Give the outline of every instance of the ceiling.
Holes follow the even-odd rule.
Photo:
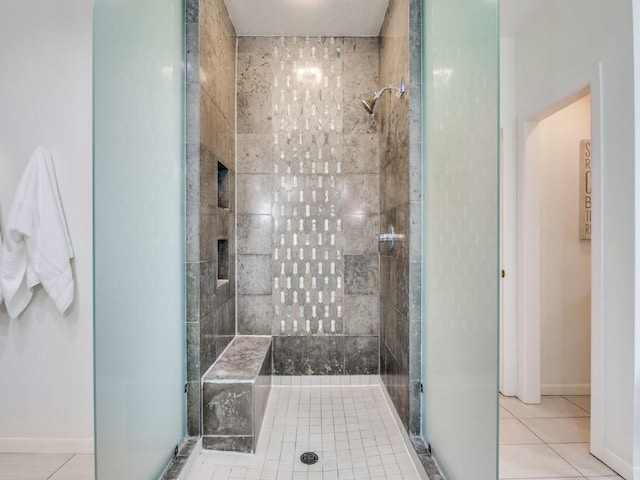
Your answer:
[[[290,36],[294,35],[315,36],[378,36],[389,4],[389,0],[224,0],[238,36]]]

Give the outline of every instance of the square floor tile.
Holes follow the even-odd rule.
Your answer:
[[[499,440],[500,444],[529,444],[542,443],[542,440],[538,437],[530,430],[518,419],[500,419]]]
[[[580,477],[580,473],[549,447],[546,445],[501,445],[499,448],[499,479],[506,479],[557,478],[568,477]]]
[[[22,454],[0,453],[0,480],[46,480],[69,460],[74,455],[70,454]]]
[[[615,476],[616,473],[595,457],[589,453],[589,444],[585,443],[551,444],[549,446],[583,475],[588,477],[597,476]]]
[[[94,455],[85,454],[76,454],[57,471],[49,480],[92,480],[95,478],[94,467]]]
[[[590,413],[591,409],[591,396],[563,396],[568,400],[581,408],[585,411]]]
[[[590,419],[586,417],[578,418],[542,418],[522,419],[522,422],[532,431],[546,443],[588,443],[590,439]]]
[[[501,404],[507,411],[517,418],[547,418],[570,417],[582,417],[589,416],[589,413],[563,397],[542,396],[540,404],[526,404],[514,397],[504,397]]]

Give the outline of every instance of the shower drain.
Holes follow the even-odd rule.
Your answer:
[[[306,452],[301,455],[300,459],[303,464],[310,465],[317,463],[319,458],[317,454],[313,452]]]

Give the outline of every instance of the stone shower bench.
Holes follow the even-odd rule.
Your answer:
[[[236,336],[204,376],[202,382],[203,448],[208,449],[251,453],[255,450],[271,388],[271,336]]]

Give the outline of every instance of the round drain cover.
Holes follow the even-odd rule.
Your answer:
[[[317,454],[313,452],[306,452],[301,455],[300,459],[303,464],[310,465],[317,463],[319,458]]]

